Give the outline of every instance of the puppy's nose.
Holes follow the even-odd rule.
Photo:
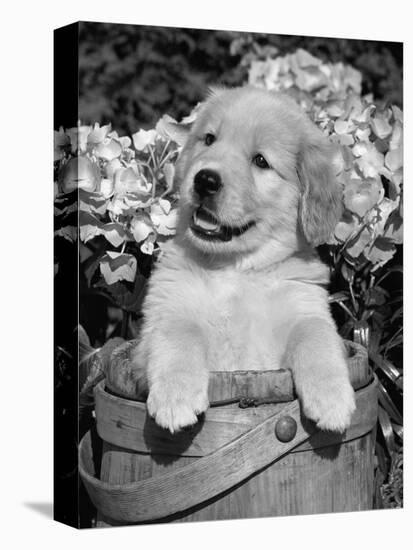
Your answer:
[[[222,186],[222,182],[219,174],[213,170],[207,169],[202,169],[195,175],[194,180],[194,189],[201,199],[202,198],[216,194]]]

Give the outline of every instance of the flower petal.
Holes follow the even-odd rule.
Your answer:
[[[105,138],[101,143],[99,143],[95,149],[95,154],[104,160],[111,161],[119,157],[122,151],[122,146],[117,140],[109,138]]]
[[[142,129],[132,135],[133,143],[136,150],[143,151],[148,145],[154,145],[156,139],[157,133],[154,129],[147,131]]]

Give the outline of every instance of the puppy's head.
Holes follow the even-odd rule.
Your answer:
[[[178,231],[193,247],[206,253],[218,255],[234,255],[253,252],[265,246],[285,254],[309,245],[316,246],[328,238],[338,220],[341,210],[341,188],[334,178],[331,144],[310,121],[291,98],[251,87],[233,89],[213,91],[205,103],[190,131],[176,168],[176,184],[180,187],[181,203]]]

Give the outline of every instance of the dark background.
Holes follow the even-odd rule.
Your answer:
[[[374,98],[402,106],[402,69],[403,47],[401,43],[358,40],[204,30],[81,22],[79,37],[79,113],[82,123],[110,122],[119,133],[131,135],[140,128],[152,128],[163,114],[167,113],[178,119],[188,114],[198,101],[202,99],[208,86],[212,84],[239,85],[247,81],[247,67],[240,64],[242,54],[251,51],[251,38],[262,47],[275,46],[281,56],[293,52],[298,48],[302,48],[327,62],[344,62],[360,70],[363,78],[363,93],[373,92]],[[246,45],[231,49],[231,43],[242,38]]]

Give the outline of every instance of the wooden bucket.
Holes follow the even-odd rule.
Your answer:
[[[101,441],[101,461],[97,465],[96,439],[89,433],[81,440],[79,466],[80,474],[93,503],[99,512],[99,526],[174,521],[194,521],[364,510],[372,509],[375,432],[377,409],[376,382],[369,371],[366,350],[359,345],[347,342],[348,365],[353,386],[356,391],[357,408],[350,427],[344,434],[318,431],[312,423],[301,416],[298,402],[294,394],[291,373],[287,370],[255,372],[211,372],[209,395],[211,402],[222,401],[220,406],[212,406],[194,427],[173,435],[157,426],[147,414],[145,403],[116,395],[106,390],[103,382],[95,388],[97,431]],[[278,401],[240,409],[240,403],[222,403],[240,396],[248,398],[259,397],[261,401]]]

